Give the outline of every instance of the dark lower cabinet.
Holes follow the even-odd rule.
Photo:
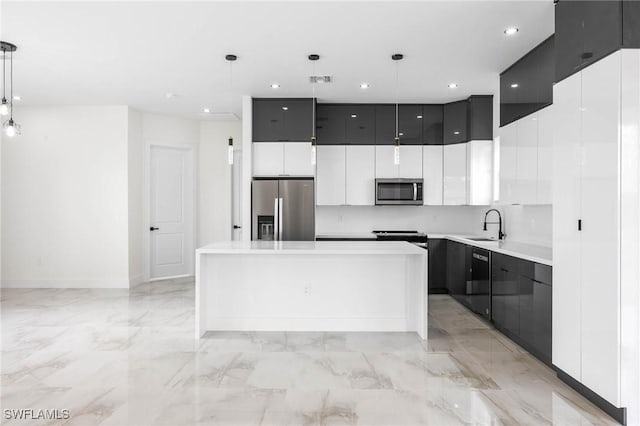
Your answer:
[[[493,252],[492,261],[492,320],[496,328],[505,334],[547,364],[551,364],[552,320],[552,304],[551,267]]]
[[[464,244],[452,241],[447,241],[447,256],[446,260],[447,264],[446,276],[447,280],[447,289],[449,294],[466,305],[464,297],[466,291],[468,263],[466,245]]]
[[[430,294],[443,294],[448,293],[447,288],[447,245],[448,243],[446,239],[428,239],[428,290]]]

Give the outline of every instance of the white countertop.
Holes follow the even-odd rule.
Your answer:
[[[468,238],[481,238],[481,236],[449,234],[428,234],[429,238],[440,238],[447,239],[482,248],[495,252],[547,265],[552,267],[552,248],[548,247],[509,241],[475,241]]]
[[[482,236],[454,234],[449,233],[445,234],[434,234],[426,232],[429,238],[436,238],[447,239],[482,248],[495,252],[547,265],[552,267],[552,247],[547,247],[524,243],[508,241],[474,241],[469,238],[482,238]],[[356,238],[360,239],[367,238],[375,239],[375,236],[371,233],[338,233],[334,234],[320,234],[316,237],[329,238],[345,238],[343,239]],[[383,242],[375,242],[379,244]]]
[[[210,244],[197,249],[196,254],[364,254],[387,255],[391,254],[404,255],[427,255],[425,250],[410,243],[401,241],[224,241]]]

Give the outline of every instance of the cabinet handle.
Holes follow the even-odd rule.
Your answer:
[[[582,221],[580,218],[578,221],[578,231],[581,231],[582,229]]]

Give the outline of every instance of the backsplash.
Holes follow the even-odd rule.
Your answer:
[[[492,237],[496,237],[498,232],[498,225],[488,225],[486,233],[483,230],[484,213],[490,208],[496,208],[501,212],[503,220],[503,231],[506,235],[506,240],[538,245],[548,247],[552,246],[552,205],[500,205],[502,206],[480,207],[476,207],[477,211],[474,217],[473,233]],[[497,221],[497,214],[491,213],[488,221],[492,222]]]
[[[369,232],[375,229],[406,230],[416,230],[428,233],[472,233],[474,229],[475,217],[478,213],[476,207],[466,206],[318,206],[316,210],[316,234],[345,233],[358,233]]]
[[[552,243],[552,207],[549,205],[533,206],[513,205],[485,207],[471,206],[320,206],[316,208],[316,234],[353,233],[366,233],[375,229],[406,230],[416,230],[432,234],[443,233],[483,235],[490,237],[497,237],[498,225],[488,225],[488,230],[484,233],[483,228],[484,213],[490,208],[494,207],[501,211],[503,219],[503,231],[507,235],[506,240],[550,247]],[[488,220],[492,222],[497,220],[497,216],[493,212]]]

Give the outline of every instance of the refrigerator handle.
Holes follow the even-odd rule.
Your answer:
[[[279,198],[278,213],[278,217],[279,225],[278,223],[279,240],[282,240],[283,230],[283,198]]]
[[[278,240],[279,234],[279,226],[278,228],[279,220],[279,212],[278,207],[279,203],[278,202],[279,198],[274,198],[274,231],[273,238],[274,240]]]
[[[416,201],[417,201],[417,183],[413,183],[413,200]]]

